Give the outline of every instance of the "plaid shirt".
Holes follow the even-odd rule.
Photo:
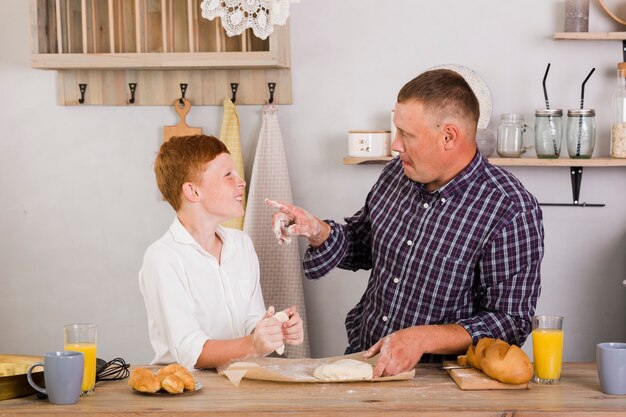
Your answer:
[[[401,161],[397,158],[388,163],[367,197],[364,207],[342,225],[329,220],[332,230],[326,242],[318,249],[308,248],[303,263],[306,276],[310,279],[319,279],[335,267],[353,270],[372,270],[366,290],[358,304],[349,313],[345,322],[351,351],[360,351],[368,348],[381,338],[395,331],[415,325],[457,323],[467,330],[475,343],[482,337],[500,338],[512,344],[522,345],[531,330],[531,320],[540,291],[540,266],[543,255],[543,236],[542,213],[536,200],[513,175],[491,164],[477,153],[471,163],[449,183],[435,192],[428,193],[423,185],[413,181],[404,174]],[[442,356],[425,354],[421,361],[440,361]]]

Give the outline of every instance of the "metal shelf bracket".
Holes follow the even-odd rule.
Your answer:
[[[592,204],[584,202],[581,203],[579,200],[581,184],[582,181],[583,167],[569,167],[571,180],[572,192],[573,203],[540,203],[541,206],[550,206],[573,207],[605,207],[605,204]]]

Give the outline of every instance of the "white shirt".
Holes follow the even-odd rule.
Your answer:
[[[251,239],[242,231],[218,227],[216,232],[222,241],[221,263],[198,244],[176,217],[166,233],[146,250],[142,267],[139,273],[139,283],[147,311],[150,340],[156,354],[152,364],[177,362],[189,369],[193,369],[206,340],[222,340],[238,338],[250,334],[265,312],[259,277],[259,264]]]

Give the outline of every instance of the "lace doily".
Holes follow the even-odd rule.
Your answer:
[[[275,24],[284,25],[289,15],[289,10],[291,3],[299,2],[299,0],[203,0],[201,4],[202,16],[210,21],[220,16],[224,28],[228,36],[235,36],[239,35],[248,28],[252,28],[254,35],[261,39],[266,39],[273,31]]]

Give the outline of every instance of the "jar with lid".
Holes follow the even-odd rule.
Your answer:
[[[562,109],[539,109],[535,111],[535,149],[538,158],[549,159],[557,158],[560,156],[562,137]]]
[[[569,109],[568,114],[567,127],[566,131],[568,153],[570,158],[579,159],[588,159],[592,156],[595,145],[596,126],[595,119],[595,110],[591,109]]]
[[[618,63],[618,78],[617,76],[618,85],[613,95],[612,104],[612,124],[611,137],[610,156],[613,158],[626,158],[626,63]]]

